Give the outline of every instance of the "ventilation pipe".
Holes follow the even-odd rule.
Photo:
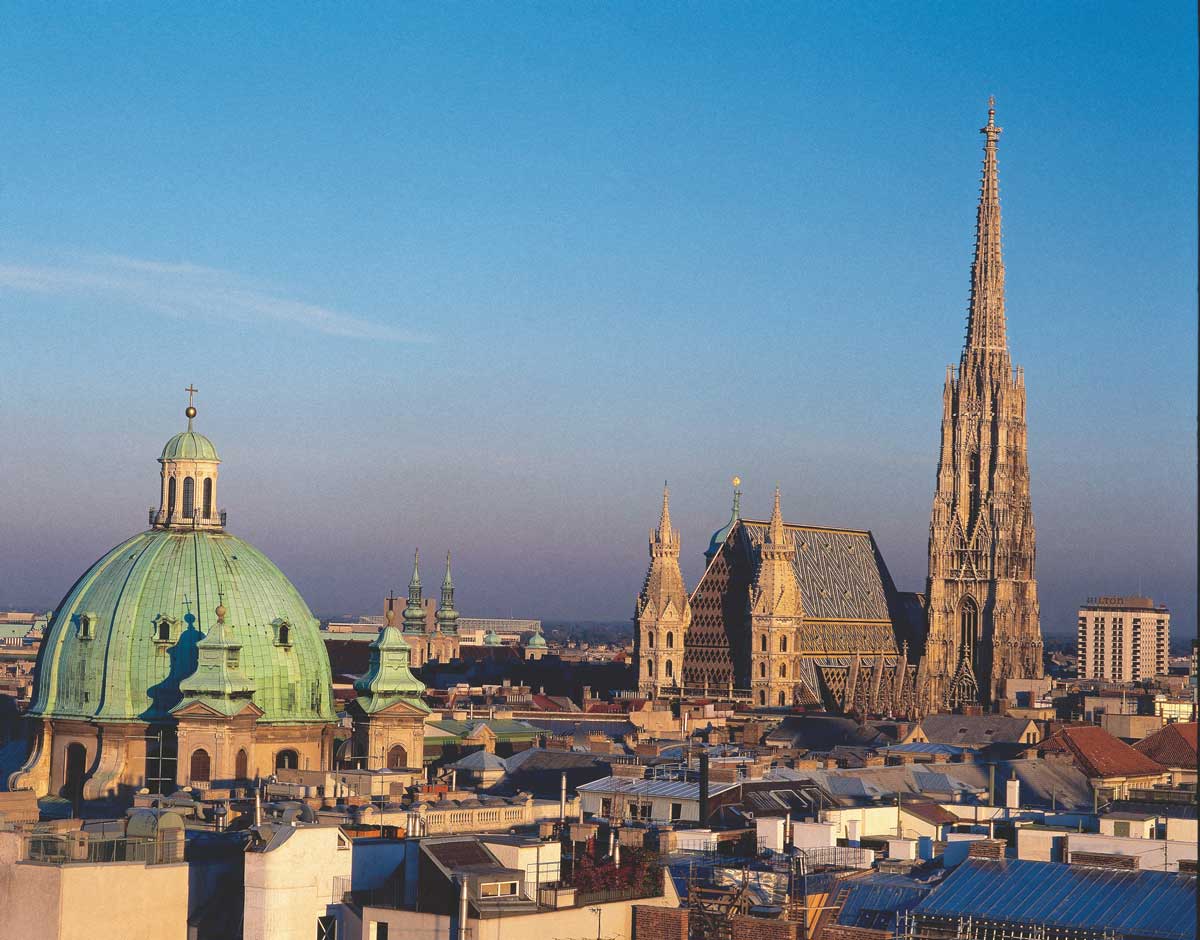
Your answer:
[[[565,770],[561,775],[560,798],[560,825],[565,825],[567,800],[567,775]]]
[[[467,940],[468,934],[468,880],[465,875],[460,877],[459,914],[459,922],[457,936],[457,940]]]
[[[456,781],[456,777],[457,771],[452,769],[451,772],[450,783],[450,787],[451,791],[457,791]]]
[[[702,751],[699,757],[699,823],[702,827],[707,825],[709,813],[709,757],[706,751]]]

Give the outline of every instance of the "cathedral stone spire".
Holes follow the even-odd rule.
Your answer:
[[[964,351],[964,362],[969,350],[1007,352],[1004,291],[1005,275],[1002,255],[1001,219],[997,159],[997,145],[1002,129],[995,124],[994,97],[989,99],[988,122],[980,131],[986,138],[980,196],[977,211],[976,233],[966,347]]]
[[[1004,680],[1037,678],[1042,676],[1042,645],[1035,573],[1035,534],[1030,495],[1023,372],[1012,368],[1007,347],[996,152],[1000,128],[995,125],[993,104],[983,131],[986,138],[983,177],[977,219],[968,333],[957,372],[948,368],[944,387],[940,454],[930,527],[926,641],[918,682],[922,708],[927,711],[998,701]]]
[[[772,546],[782,546],[786,539],[781,510],[781,500],[780,489],[778,484],[775,489],[773,510],[768,529],[767,540]]]
[[[669,489],[666,483],[664,482],[660,519],[657,529],[651,532],[651,549],[652,555],[656,552],[665,555],[673,555],[678,559],[680,544],[679,535],[677,531],[672,528],[669,506]]]
[[[413,571],[408,590],[407,604],[403,613],[404,631],[409,633],[424,632],[425,628],[425,615],[422,596],[422,589],[419,572],[419,548],[414,553]]]

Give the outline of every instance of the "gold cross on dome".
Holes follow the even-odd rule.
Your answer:
[[[193,405],[193,396],[198,390],[193,384],[189,384],[189,386],[184,389],[189,395],[189,406]]]

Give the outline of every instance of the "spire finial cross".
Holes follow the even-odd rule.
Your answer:
[[[194,387],[194,384],[189,384],[189,386],[184,389],[189,395],[189,406],[193,405],[193,398],[194,394],[198,392],[198,389]]]

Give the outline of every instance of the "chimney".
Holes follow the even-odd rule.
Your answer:
[[[709,758],[707,752],[701,752],[699,759],[699,821],[701,826],[707,825],[709,810]]]
[[[1020,781],[1014,774],[1006,783],[1005,806],[1010,809],[1017,809],[1020,805]]]

